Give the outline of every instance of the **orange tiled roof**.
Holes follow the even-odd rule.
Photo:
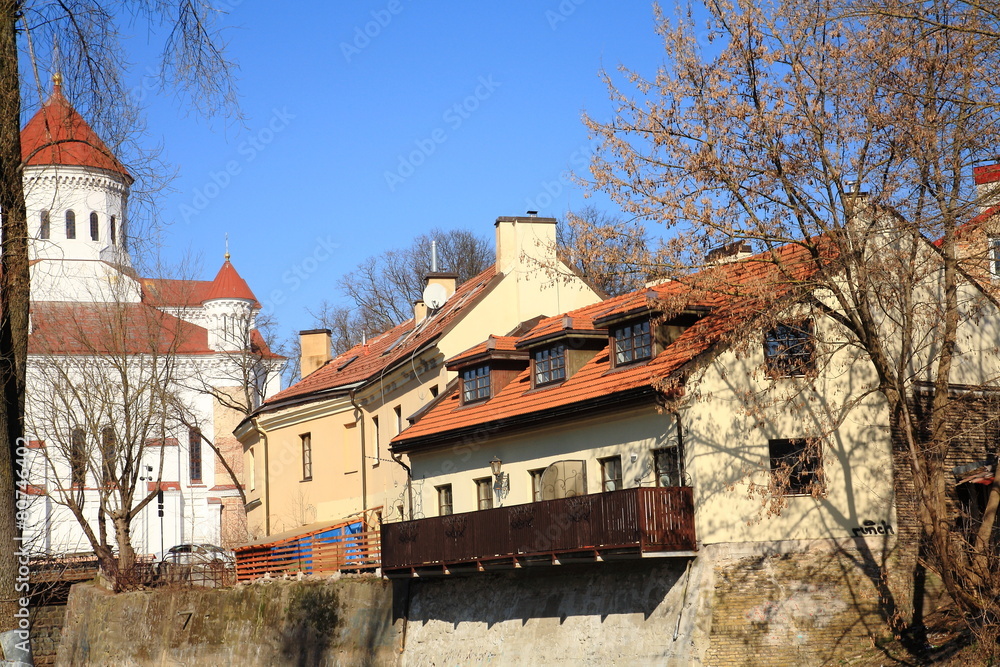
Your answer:
[[[514,347],[519,337],[513,336],[496,336],[491,334],[486,341],[460,353],[445,361],[446,366],[450,367],[459,365],[466,361],[488,353],[493,351],[506,352],[516,352],[518,348]]]
[[[234,298],[254,301],[254,307],[261,307],[252,291],[230,261],[226,259],[213,281],[145,278],[140,280],[145,296],[151,305],[166,307],[196,307],[208,300],[220,298]]]
[[[22,161],[27,165],[68,165],[100,168],[120,174],[131,183],[133,179],[124,167],[62,94],[61,87],[57,85],[49,98],[21,131]]]
[[[203,300],[220,299],[241,299],[256,302],[256,298],[246,282],[239,274],[227,257],[220,269]]]
[[[628,313],[647,304],[656,309],[656,299],[675,297],[685,306],[710,306],[712,310],[688,328],[668,347],[647,363],[612,370],[607,346],[564,383],[532,392],[530,369],[523,371],[495,396],[484,402],[460,407],[459,392],[455,386],[412,425],[391,441],[396,449],[405,450],[468,428],[496,427],[541,415],[549,411],[644,390],[651,394],[658,382],[674,378],[681,380],[691,364],[761,312],[766,304],[789,293],[798,281],[806,281],[816,268],[805,247],[790,245],[776,250],[777,259],[766,252],[744,261],[714,267],[698,274],[621,296],[558,316],[546,318],[518,341],[522,343],[556,332],[565,325],[564,317],[569,316],[575,328],[593,329],[593,320],[619,313]],[[730,297],[697,288],[700,281],[703,285],[741,287],[741,293]],[[787,273],[779,273],[778,265],[790,268]]]
[[[265,410],[284,400],[307,397],[313,394],[335,390],[367,380],[405,359],[421,348],[435,340],[463,316],[465,312],[494,286],[497,275],[495,266],[490,266],[480,274],[462,284],[439,311],[429,316],[415,328],[412,318],[361,345],[355,346],[330,361],[292,386],[273,396],[260,409]]]

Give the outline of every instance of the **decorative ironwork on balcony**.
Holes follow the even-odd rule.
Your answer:
[[[382,525],[382,571],[391,576],[443,573],[464,569],[481,571],[493,567],[516,567],[533,564],[552,564],[574,558],[596,559],[690,552],[696,549],[692,489],[688,487],[636,488]]]

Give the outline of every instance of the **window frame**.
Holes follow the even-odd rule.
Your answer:
[[[200,429],[196,428],[189,428],[189,480],[191,484],[201,484],[203,481],[203,475],[202,438]],[[197,472],[197,477],[194,473]]]
[[[313,468],[311,438],[311,431],[300,435],[301,452],[302,460],[302,481],[305,482],[313,480]]]
[[[437,495],[439,516],[448,516],[454,514],[454,510],[452,484],[448,483],[434,487]]]
[[[567,355],[565,343],[558,343],[538,349],[533,352],[531,361],[532,369],[532,381],[533,387],[542,387],[564,382],[567,378],[567,371],[566,367]],[[539,378],[543,374],[547,375],[546,379]]]
[[[491,368],[489,364],[482,364],[477,366],[468,368],[462,370],[462,404],[465,405],[477,403],[487,400],[491,397]],[[471,381],[473,383],[471,387],[467,384]]]
[[[110,241],[112,245],[116,245],[116,215],[111,215],[109,219],[110,237]]]
[[[655,448],[651,450],[653,458],[653,466],[656,486],[660,488],[678,487],[683,486],[684,467],[682,457],[682,453],[679,447],[675,445],[673,446]],[[672,470],[665,469],[660,456],[670,456],[672,460],[665,465],[672,468]],[[667,485],[662,483],[664,477],[672,478],[675,483]]]
[[[601,486],[602,492],[609,492],[624,489],[623,479],[622,460],[621,454],[612,456],[606,457],[598,459],[601,470]],[[609,467],[616,467],[617,477],[611,477],[609,474]],[[617,484],[616,488],[608,488],[610,484]]]
[[[40,213],[40,217],[39,240],[49,240],[51,236],[51,216],[49,210],[42,210]]]
[[[372,467],[378,467],[381,459],[380,442],[380,425],[378,415],[371,417],[372,431],[372,435],[374,446],[374,459],[372,463]]]
[[[652,325],[649,318],[639,319],[613,327],[609,332],[611,343],[611,359],[613,368],[626,367],[649,361],[653,356],[653,348]]]
[[[71,430],[70,439],[70,457],[71,488],[83,488],[86,481],[87,464],[86,447],[86,432],[83,428],[75,427]]]
[[[477,510],[493,509],[494,505],[493,492],[491,478],[487,477],[473,480],[476,486],[477,502]]]
[[[114,468],[116,449],[116,440],[114,428],[105,425],[101,430],[102,481],[102,485],[106,487],[111,484],[114,473]]]
[[[65,214],[66,232],[66,236],[67,240],[76,240],[76,226],[75,211],[71,210],[67,210]]]
[[[809,319],[778,323],[764,334],[763,348],[765,368],[768,376],[772,378],[807,377],[815,373],[815,338],[813,321]]]
[[[811,496],[825,494],[825,479],[823,469],[823,451],[821,438],[777,438],[768,440],[769,478],[772,489],[780,491],[782,496]],[[787,484],[783,484],[784,466],[788,467]]]
[[[89,216],[90,230],[91,241],[100,241],[99,224],[99,220],[97,211],[92,211]]]

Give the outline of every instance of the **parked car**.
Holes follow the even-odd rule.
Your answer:
[[[206,579],[211,578],[213,574],[218,574],[235,568],[235,553],[212,544],[181,544],[170,548],[155,565],[155,576],[161,580],[177,582],[188,581],[192,579]]]

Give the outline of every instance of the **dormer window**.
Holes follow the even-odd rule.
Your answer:
[[[779,324],[765,334],[764,347],[765,364],[769,377],[786,377],[803,376],[812,372],[815,367],[814,358],[813,327],[811,319],[799,322]]]
[[[463,398],[463,404],[467,404],[488,399],[490,396],[490,369],[489,365],[483,365],[467,369],[462,372]]]
[[[612,330],[614,353],[614,360],[615,366],[623,366],[647,360],[652,357],[652,338],[650,332],[650,323],[648,319],[637,322],[634,322]]]
[[[536,387],[559,382],[566,379],[566,347],[561,343],[553,346],[538,350],[533,355],[533,382]]]

